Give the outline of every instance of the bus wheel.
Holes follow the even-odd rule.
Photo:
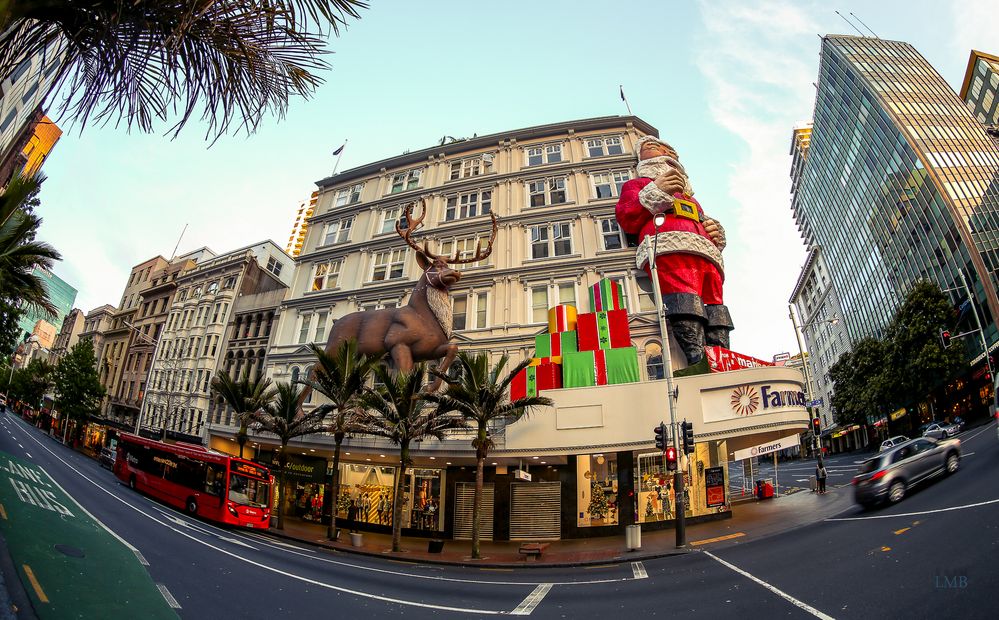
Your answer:
[[[133,491],[136,490],[136,479],[134,475],[129,477],[129,486]]]
[[[197,515],[197,501],[193,498],[189,498],[187,501],[186,508],[187,512],[192,515]]]

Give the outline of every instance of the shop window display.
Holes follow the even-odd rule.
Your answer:
[[[578,514],[577,526],[582,527],[617,525],[619,521],[617,467],[616,454],[577,455],[577,490],[579,491],[577,509]]]
[[[638,523],[671,520],[675,518],[675,505],[674,472],[666,471],[662,453],[657,452],[636,455],[635,481],[636,497],[635,509]],[[727,460],[720,456],[726,453],[726,442],[698,442],[693,453],[681,459],[681,469],[684,473],[684,505],[686,518],[729,510],[728,491],[725,483],[725,505],[709,507],[705,482],[705,469],[710,468],[722,468],[723,473],[722,482],[728,481]]]
[[[409,491],[407,494],[406,513],[409,517],[409,524],[404,523],[404,527],[408,527],[425,530],[438,531],[442,528],[442,517],[440,507],[440,496],[442,485],[443,471],[434,469],[414,469],[409,471],[406,487]]]

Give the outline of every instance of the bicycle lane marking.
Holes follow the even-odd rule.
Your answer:
[[[138,562],[131,550],[99,525],[97,521],[77,508],[78,504],[38,466],[0,451],[0,502],[5,508],[6,518],[0,524],[21,579],[38,616],[42,618],[113,617],[176,618],[176,614],[169,608],[147,572]]]

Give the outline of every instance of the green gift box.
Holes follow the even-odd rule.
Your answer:
[[[578,350],[577,343],[577,335],[575,331],[563,331],[565,332],[538,334],[535,339],[536,357],[558,357]]]
[[[563,384],[564,388],[630,383],[639,381],[637,348],[633,347],[622,347],[613,349],[600,349],[593,351],[583,351],[563,355]]]

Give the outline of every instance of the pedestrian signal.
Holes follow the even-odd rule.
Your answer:
[[[677,450],[672,446],[668,446],[665,452],[665,457],[667,470],[672,471],[677,471]]]

